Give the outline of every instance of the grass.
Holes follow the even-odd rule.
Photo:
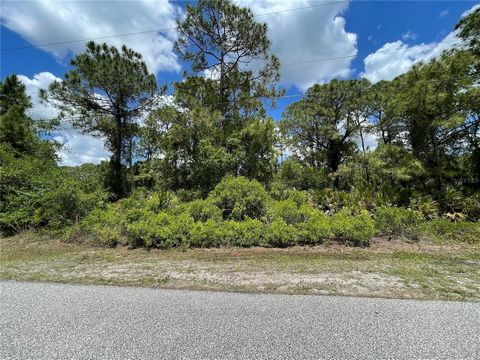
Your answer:
[[[39,281],[85,284],[100,284],[225,291],[262,292],[297,294],[327,294],[411,299],[480,300],[480,243],[470,244],[450,242],[437,243],[426,241],[411,243],[401,240],[376,239],[370,248],[355,248],[337,244],[329,244],[317,247],[297,247],[285,249],[241,248],[170,250],[131,250],[124,247],[105,249],[63,243],[51,235],[28,232],[13,237],[0,239],[0,278],[6,280]]]

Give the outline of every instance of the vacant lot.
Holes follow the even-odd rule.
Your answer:
[[[253,248],[248,249],[238,248],[171,250],[167,251],[119,248],[103,249],[63,243],[50,236],[31,233],[26,233],[13,237],[0,239],[1,251],[0,278],[30,281],[45,281],[87,284],[102,284],[230,291],[353,295],[396,298],[461,300],[480,300],[480,245],[474,245],[447,243],[437,244],[427,241],[415,243],[399,240],[376,239],[370,248],[355,248],[337,244],[314,247],[279,249]]]

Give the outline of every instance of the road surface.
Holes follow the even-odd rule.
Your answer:
[[[434,302],[318,296],[260,295],[248,294],[200,292],[191,291],[11,282],[1,282],[0,332],[0,359],[265,359],[319,359],[323,358],[396,359],[440,358],[447,359],[480,359],[480,303]]]

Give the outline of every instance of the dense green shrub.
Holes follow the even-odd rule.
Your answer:
[[[297,225],[298,233],[298,243],[301,245],[317,245],[329,240],[333,239],[334,235],[331,224],[331,219],[321,213],[317,212],[308,220]]]
[[[254,180],[249,180],[241,176],[237,177],[226,176],[208,196],[208,200],[217,206],[222,212],[224,219],[243,220],[248,217],[255,219],[260,219],[265,215],[270,198],[262,185],[258,182]]]
[[[157,213],[163,210],[173,208],[180,204],[179,200],[174,193],[169,191],[159,192],[149,192],[142,189],[137,189],[128,197],[118,201],[122,208],[126,210],[137,209],[143,209]]]
[[[194,220],[187,214],[183,214],[176,216],[162,212],[158,214],[153,214],[139,221],[127,225],[126,231],[130,245],[134,247],[153,247],[165,249],[183,246],[190,247],[191,231],[194,226]]]
[[[429,222],[424,222],[418,226],[418,230],[425,235],[437,241],[443,242],[444,241],[452,241],[470,243],[480,243],[480,222],[453,222],[446,219],[436,219]]]
[[[282,162],[277,174],[276,175],[276,183],[284,189],[294,189],[303,190],[315,188],[324,188],[328,183],[328,177],[325,169],[306,166],[298,161],[290,158]]]
[[[410,200],[410,207],[415,210],[421,213],[425,219],[431,220],[437,218],[439,214],[439,206],[437,202],[433,200],[431,196],[426,195],[424,196],[413,196]]]
[[[466,198],[465,197],[464,206],[464,211],[470,221],[480,221],[480,193],[478,192]]]
[[[267,214],[267,217],[269,221],[281,220],[290,225],[304,222],[311,218],[315,214],[315,209],[310,205],[306,204],[300,205],[292,200],[287,200],[275,201],[270,204]]]
[[[262,245],[264,234],[265,225],[259,220],[247,218],[245,221],[240,222],[232,220],[228,220],[223,222],[219,222],[212,220],[208,220],[205,222],[198,222],[193,225],[190,234],[191,237],[189,243],[190,247],[209,247],[232,246],[249,247]]]
[[[222,211],[210,201],[198,199],[185,204],[185,210],[192,216],[195,221],[199,221],[206,222],[207,220],[220,221],[222,220]]]
[[[190,233],[191,237],[189,242],[191,247],[200,247],[204,248],[213,247],[218,247],[226,244],[235,233],[231,227],[213,220],[209,219],[204,222],[198,222],[194,224],[192,228]]]
[[[12,234],[33,227],[44,227],[59,228],[75,224],[95,208],[103,205],[107,198],[107,193],[99,188],[86,189],[82,187],[82,182],[72,176],[62,168],[58,167],[53,161],[26,155],[16,156],[4,146],[0,146],[0,231],[6,234]]]
[[[122,230],[123,220],[119,215],[118,206],[109,206],[102,208],[97,208],[90,212],[88,216],[77,226],[72,229],[67,236],[70,241],[81,243],[85,243],[96,246],[107,247],[115,246],[119,243],[124,245],[126,242],[125,237]]]
[[[235,228],[237,236],[232,236],[228,245],[244,247],[259,246],[265,244],[265,235],[266,227],[260,220],[247,218],[245,221],[235,223],[237,224]]]
[[[422,221],[423,215],[419,212],[411,209],[391,207],[381,207],[375,210],[375,224],[378,231],[381,235],[404,235],[413,227]]]
[[[348,244],[351,244],[357,246],[368,246],[372,237],[375,235],[375,228],[374,223],[369,213],[365,211],[361,211],[358,215],[352,216],[348,210],[342,210],[332,216],[332,230],[336,239],[343,241]]]
[[[274,247],[278,247],[282,248],[295,245],[297,241],[297,230],[294,226],[286,224],[285,222],[280,220],[276,220],[266,225],[265,230],[264,236],[266,245]]]

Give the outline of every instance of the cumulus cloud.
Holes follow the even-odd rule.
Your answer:
[[[462,13],[461,17],[464,17],[472,13],[476,10],[480,8],[480,4],[476,4],[478,5],[474,5],[471,9],[467,10],[463,13]]]
[[[385,44],[375,52],[368,55],[364,60],[364,65],[365,69],[362,75],[366,78],[375,83],[381,80],[392,80],[397,76],[408,71],[414,64],[421,62],[427,62],[433,58],[440,56],[446,50],[462,42],[453,31],[441,41],[427,44],[422,44],[409,46],[409,45],[400,40],[390,43]]]
[[[109,152],[105,151],[103,139],[94,137],[86,134],[81,134],[79,130],[73,128],[71,125],[62,123],[62,130],[55,131],[51,138],[63,144],[63,148],[58,152],[61,159],[60,163],[63,165],[74,166],[89,162],[94,163],[98,163],[110,156]],[[31,99],[33,107],[28,113],[31,118],[38,121],[50,120],[58,116],[58,111],[49,105],[41,103],[39,97],[39,93],[40,89],[47,89],[52,82],[62,80],[51,73],[47,72],[42,72],[34,75],[31,79],[23,75],[18,75],[19,80],[25,85],[27,94]]]
[[[60,157],[60,165],[75,166],[85,163],[92,163],[97,164],[109,158],[111,154],[104,148],[104,140],[101,138],[97,138],[87,134],[83,134],[70,126],[63,126],[65,129],[54,134],[54,139],[63,145],[62,149],[57,153]]]
[[[30,97],[32,102],[33,108],[28,111],[28,115],[35,120],[49,120],[55,118],[58,114],[57,110],[46,104],[41,103],[39,96],[40,89],[47,89],[50,84],[55,81],[60,81],[62,80],[49,72],[40,72],[42,73],[35,74],[32,79],[31,79],[26,76],[22,75],[18,75],[18,79],[25,85],[26,89],[26,94]]]
[[[107,1],[62,1],[38,0],[36,1],[2,1],[2,12],[0,16],[0,24],[19,34],[33,45],[74,40],[97,38],[120,34],[128,34],[166,28],[176,28],[175,18],[181,13],[181,9],[167,0]],[[151,32],[99,39],[98,42],[106,42],[111,45],[118,46],[125,44],[142,54],[149,70],[155,73],[159,71],[179,71],[181,67],[176,56],[173,51],[173,46],[177,33],[175,29],[160,32]],[[59,61],[65,60],[67,56],[83,51],[85,42],[80,42],[60,44],[41,48],[51,54]]]
[[[281,64],[281,81],[285,86],[293,85],[301,89],[305,89],[314,84],[325,82],[338,77],[345,78],[351,74],[350,64],[357,52],[357,36],[353,33],[348,33],[345,29],[345,19],[340,16],[348,7],[348,2],[338,3],[330,3],[320,7],[318,2],[309,0],[289,1],[267,0],[236,0],[240,5],[250,7],[257,16],[257,21],[265,22],[268,27],[268,34],[272,44],[272,52],[279,57]],[[326,61],[311,61],[326,58],[341,58],[336,60]],[[306,8],[301,10],[293,9]]]
[[[461,45],[462,41],[457,35],[457,31],[453,31],[440,41],[424,44],[425,43],[410,46],[401,40],[385,44],[375,52],[368,55],[364,60],[364,69],[363,76],[373,82],[377,82],[381,80],[392,80],[397,76],[408,71],[414,64],[421,62],[427,62],[434,58],[439,57],[444,51]],[[464,12],[461,17],[468,15],[480,7],[480,5],[474,5],[472,8]]]

